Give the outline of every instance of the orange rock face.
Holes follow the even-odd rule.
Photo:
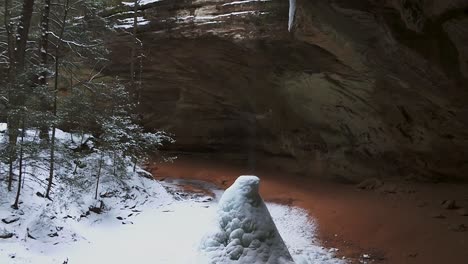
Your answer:
[[[288,1],[217,1],[164,0],[141,6],[141,17],[146,21],[137,30],[143,44],[141,113],[147,128],[163,128],[175,134],[177,141],[173,148],[185,151],[231,152],[246,158],[257,152],[295,158],[302,173],[311,174],[319,163],[324,175],[350,181],[359,181],[367,177],[395,175],[421,180],[466,179],[468,172],[467,97],[466,82],[467,78],[466,1],[447,1],[445,5],[431,1],[314,1],[298,0],[292,31],[288,32]],[[123,28],[109,40],[113,64],[107,73],[129,79],[130,38]],[[130,16],[122,8],[108,13],[118,21]]]

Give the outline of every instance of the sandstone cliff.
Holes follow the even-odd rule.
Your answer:
[[[254,0],[250,1],[214,0],[163,0],[142,5],[139,15],[143,21],[137,30],[145,55],[142,75],[143,89],[140,110],[147,128],[164,128],[176,135],[178,149],[189,151],[217,151],[243,154],[258,152],[295,158],[303,172],[309,174],[318,163],[324,164],[324,175],[354,181],[367,177],[396,176],[422,180],[468,179],[468,86],[468,0],[437,1],[429,0],[296,0],[295,20],[289,33],[288,28],[289,1],[285,0]],[[129,79],[130,41],[125,27],[118,29],[110,42],[113,64],[108,73]],[[118,24],[132,16],[128,4],[106,11]]]

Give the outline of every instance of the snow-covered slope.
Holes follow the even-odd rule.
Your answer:
[[[14,164],[14,173],[13,190],[9,192],[6,185],[8,172],[8,166],[0,161],[0,263],[17,264],[29,263],[40,264],[62,264],[74,249],[90,243],[90,233],[86,231],[97,224],[102,228],[114,224],[131,226],[133,218],[142,212],[143,208],[154,207],[158,208],[174,200],[158,182],[141,176],[145,173],[140,167],[134,172],[130,163],[120,170],[119,176],[113,173],[111,157],[102,155],[96,149],[77,158],[74,150],[80,143],[75,142],[87,142],[88,147],[93,148],[91,141],[87,141],[88,135],[77,136],[57,129],[56,138],[56,161],[58,165],[54,171],[54,182],[51,195],[52,201],[43,197],[49,175],[48,148],[39,148],[35,151],[25,151],[23,166],[23,180],[21,184],[21,195],[19,201],[19,209],[15,210],[11,206],[15,199],[18,183],[18,173],[17,164]],[[23,145],[28,146],[39,143],[38,132],[34,130],[27,130]],[[95,197],[97,164],[102,157],[104,159],[97,200]],[[6,125],[0,122],[0,146],[6,142]],[[78,159],[80,166],[75,163]]]
[[[200,241],[207,241],[204,235],[214,229],[219,232],[218,219],[218,199],[222,194],[221,190],[209,189],[217,194],[213,200],[200,197],[196,199],[188,198],[174,200],[159,183],[140,178],[134,182],[140,190],[133,189],[132,199],[118,202],[122,194],[104,200],[109,208],[105,213],[98,215],[94,213],[82,218],[69,218],[67,212],[72,216],[77,216],[72,212],[81,210],[79,206],[70,206],[63,213],[52,216],[39,217],[47,206],[40,202],[44,199],[37,198],[38,202],[33,202],[30,209],[24,209],[20,220],[14,224],[7,225],[0,222],[0,227],[6,227],[16,235],[10,239],[0,239],[0,263],[17,264],[63,264],[66,259],[70,264],[101,263],[126,264],[130,263],[189,264],[206,264],[213,260],[213,256],[220,256],[224,251],[224,247],[209,254],[205,251],[200,254]],[[304,210],[290,206],[268,203],[267,207],[277,228],[296,264],[344,264],[344,261],[333,256],[334,250],[323,249],[315,238],[316,227]],[[34,239],[27,237],[26,227],[31,227],[33,222],[36,227],[41,227],[47,238]],[[51,223],[63,229],[58,232],[59,236],[48,236]],[[8,216],[10,211],[9,207],[3,204],[0,208],[0,217]],[[268,263],[258,259],[250,261],[241,259],[238,263]],[[163,182],[166,189],[174,189],[172,182]],[[283,244],[281,250],[286,254]],[[149,194],[147,198],[143,189]],[[26,221],[29,216],[32,221]]]
[[[144,258],[149,256],[140,253],[148,249],[145,244],[149,242],[149,238],[135,236],[135,229],[138,234],[147,233],[151,225],[139,224],[141,214],[153,217],[157,214],[161,215],[160,208],[173,202],[172,198],[159,183],[143,178],[136,178],[128,182],[129,192],[119,189],[115,189],[105,183],[104,187],[112,197],[101,198],[105,205],[102,214],[90,213],[89,208],[96,204],[98,208],[100,202],[94,202],[91,196],[83,195],[82,199],[70,200],[70,193],[64,193],[52,202],[39,197],[32,193],[28,193],[20,211],[15,211],[9,208],[10,201],[0,203],[0,219],[13,218],[20,218],[15,222],[10,224],[0,223],[0,231],[3,227],[14,236],[8,239],[0,239],[0,263],[17,264],[62,264],[67,260],[71,263],[81,264],[88,263],[105,263],[110,259],[119,258],[129,260],[140,255]],[[126,252],[123,248],[135,248],[131,251]],[[10,196],[5,196],[1,192],[2,198],[10,198]],[[108,262],[112,263],[126,263],[124,262]],[[114,190],[113,195],[110,190]]]
[[[238,259],[237,263],[259,263],[278,264],[295,262],[299,264],[343,264],[342,260],[334,258],[332,253],[318,245],[314,238],[315,227],[306,212],[301,209],[277,204],[264,204],[258,193],[258,178],[254,176],[242,177],[224,193],[209,184],[204,187],[215,197],[199,197],[195,199],[191,194],[183,195],[176,188],[177,182],[159,182],[140,176],[146,173],[139,167],[135,174],[130,165],[126,170],[126,176],[117,178],[113,175],[109,157],[105,159],[98,199],[94,199],[96,173],[93,164],[99,160],[100,154],[92,152],[81,158],[81,164],[87,164],[77,170],[63,146],[73,145],[72,134],[57,130],[58,159],[65,160],[55,173],[52,201],[42,197],[48,175],[47,150],[35,154],[40,157],[33,159],[26,155],[23,187],[18,211],[11,208],[16,192],[8,192],[3,178],[7,173],[6,164],[0,162],[0,264],[74,264],[97,263],[125,264],[132,263],[187,264],[228,263],[233,259]],[[26,142],[37,140],[37,133],[31,130],[27,132]],[[0,123],[0,145],[4,140],[6,126]],[[218,234],[210,237],[205,237],[205,233]],[[14,186],[18,184],[15,177]]]

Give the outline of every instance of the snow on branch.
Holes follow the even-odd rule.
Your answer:
[[[75,41],[67,40],[64,39],[57,35],[52,31],[47,31],[47,34],[49,34],[66,44],[71,45],[78,47],[85,48],[90,48],[95,47],[99,45],[99,43],[94,44],[90,45],[79,43]]]

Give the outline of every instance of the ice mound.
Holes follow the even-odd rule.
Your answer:
[[[241,263],[258,264],[262,263],[271,264],[285,264],[294,263],[292,258],[276,227],[270,214],[265,204],[259,194],[259,178],[255,176],[240,176],[231,187],[226,190],[219,201],[217,230],[203,239],[201,248],[211,263]]]

